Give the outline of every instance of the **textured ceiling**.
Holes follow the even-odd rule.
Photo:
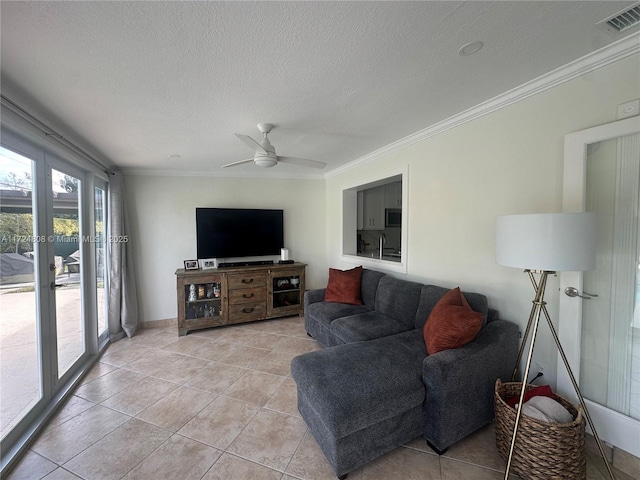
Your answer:
[[[1,70],[4,93],[11,92],[36,111],[44,113],[93,151],[123,168],[161,172],[212,174],[310,176],[323,174],[500,94],[622,38],[628,33],[614,34],[595,24],[629,5],[631,1],[389,2],[16,2],[0,1],[1,29]],[[256,124],[269,121],[277,126],[269,137],[280,155],[303,157],[328,163],[324,171],[283,164],[264,170],[251,164],[223,170],[221,165],[252,156],[252,152],[232,134],[238,132],[260,139]],[[480,39],[485,47],[473,56],[458,56],[460,46]]]

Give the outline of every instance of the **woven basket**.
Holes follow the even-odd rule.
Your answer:
[[[558,395],[557,399],[572,415],[574,419],[571,423],[556,423],[544,422],[525,415],[521,415],[510,471],[526,479],[550,480],[555,479],[571,479],[582,480],[586,479],[585,436],[585,421],[582,408],[578,408]],[[505,403],[506,397],[519,396],[522,386],[521,382],[511,382],[503,383],[498,379],[495,385],[494,403],[495,407],[495,427],[496,445],[501,456],[507,463],[515,422],[516,410]],[[534,389],[535,385],[527,385],[526,390]]]

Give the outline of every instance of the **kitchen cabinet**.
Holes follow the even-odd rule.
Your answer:
[[[380,186],[368,189],[362,191],[362,212],[362,225],[361,230],[384,230],[385,226],[385,198],[386,200],[385,185]]]
[[[402,208],[402,182],[393,182],[385,185],[385,208]]]

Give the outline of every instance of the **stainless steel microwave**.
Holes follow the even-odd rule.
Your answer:
[[[402,223],[402,209],[398,208],[386,208],[385,211],[385,227],[401,227]]]

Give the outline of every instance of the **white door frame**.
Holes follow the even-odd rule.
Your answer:
[[[79,230],[77,246],[81,253],[80,281],[81,295],[79,309],[81,318],[83,350],[81,354],[65,372],[58,371],[59,360],[57,356],[60,351],[56,351],[56,361],[52,366],[55,370],[56,386],[66,383],[75,373],[79,364],[85,361],[91,352],[91,346],[97,342],[94,325],[95,321],[87,310],[93,302],[92,291],[87,280],[91,278],[91,256],[88,249],[89,244],[81,240],[92,228],[87,216],[92,209],[92,199],[88,197],[85,179],[85,172],[55,155],[45,152],[46,172],[47,220],[54,219],[53,203],[54,195],[52,184],[52,170],[72,176],[79,180],[78,199],[78,220]],[[57,299],[56,292],[52,291],[49,307],[50,311],[50,318],[54,319],[54,324],[57,317],[56,303]],[[47,241],[47,263],[52,263],[54,259],[54,244]],[[55,271],[49,271],[47,282],[42,287],[49,288],[50,283],[57,283]],[[47,236],[54,237],[53,222],[48,226]],[[57,346],[58,339],[56,331],[55,342]]]
[[[569,134],[565,136],[563,182],[563,212],[581,212],[585,211],[586,193],[586,173],[587,145],[594,143],[604,141],[640,132],[640,117],[633,117]],[[578,384],[580,376],[582,301],[578,298],[570,298],[562,294],[566,287],[575,287],[581,291],[583,287],[583,272],[561,272],[560,277],[559,327],[558,333],[568,361]],[[584,400],[601,439],[640,458],[640,422],[586,399]],[[560,394],[574,401],[578,399],[561,357],[558,357],[557,378],[557,389]]]
[[[95,303],[95,273],[92,244],[83,241],[80,246],[84,253],[85,263],[81,271],[83,284],[90,285],[83,300],[84,327],[86,348],[82,355],[59,380],[57,373],[57,360],[55,320],[55,295],[50,288],[51,281],[55,281],[55,275],[49,268],[53,255],[53,245],[48,242],[37,242],[35,248],[37,261],[36,290],[39,357],[41,397],[0,441],[0,478],[16,463],[21,453],[26,452],[32,441],[55,413],[57,405],[71,393],[71,388],[96,360],[99,353],[99,346],[104,346],[107,336],[100,343],[97,337],[96,318],[91,309]],[[0,145],[35,162],[33,215],[37,222],[33,234],[42,237],[53,235],[52,224],[51,178],[48,174],[51,167],[79,178],[85,183],[82,196],[78,199],[82,215],[81,224],[88,229],[87,233],[93,233],[93,178],[97,180],[102,187],[107,188],[104,175],[70,161],[67,157],[72,156],[54,153],[46,146],[41,145],[30,136],[5,128],[4,122],[8,116],[4,111]]]

